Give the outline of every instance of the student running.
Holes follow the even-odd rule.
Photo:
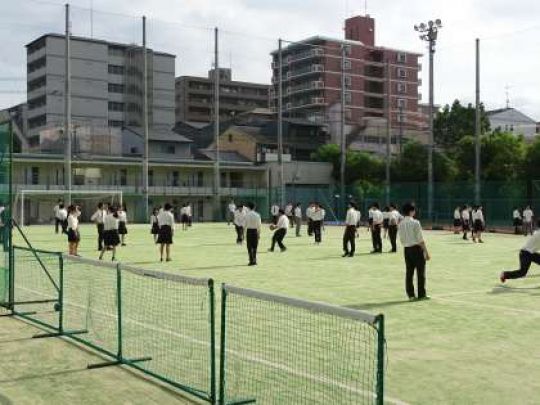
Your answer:
[[[103,246],[98,260],[103,260],[103,256],[107,250],[112,250],[112,261],[116,261],[116,248],[120,243],[119,228],[120,224],[118,212],[113,206],[109,206],[108,212],[104,220]]]
[[[538,253],[540,250],[540,231],[536,231],[533,235],[529,237],[519,252],[519,260],[520,266],[518,270],[512,271],[505,271],[500,274],[500,281],[504,284],[506,280],[513,279],[522,278],[526,276],[532,263],[540,264],[540,254]]]
[[[278,221],[276,225],[271,224],[271,230],[275,230],[272,239],[271,246],[269,250],[270,252],[274,252],[275,244],[277,243],[281,251],[281,252],[285,252],[287,249],[283,242],[290,224],[289,219],[284,210],[280,209],[279,214]]]

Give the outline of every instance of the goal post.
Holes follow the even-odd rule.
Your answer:
[[[22,189],[16,193],[14,205],[18,209],[20,225],[25,227],[27,219],[25,215],[25,202],[34,198],[40,198],[41,201],[47,201],[51,203],[51,212],[58,199],[63,197],[63,190],[44,190]],[[72,198],[72,202],[76,203],[82,201],[94,201],[96,202],[101,201],[105,202],[123,204],[123,191],[119,190],[72,190],[71,194]]]

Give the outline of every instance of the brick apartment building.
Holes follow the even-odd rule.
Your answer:
[[[418,107],[420,79],[419,74],[421,67],[418,60],[421,55],[417,53],[383,47],[375,45],[375,20],[369,16],[357,16],[345,20],[345,40],[316,36],[288,45],[282,49],[282,69],[283,109],[286,116],[306,119],[327,124],[330,132],[334,138],[339,137],[341,111],[342,47],[346,47],[344,64],[346,93],[345,98],[346,134],[358,133],[374,122],[381,122],[380,118],[384,118],[382,128],[386,127],[387,101],[390,97],[392,128],[404,130],[410,138],[412,132],[422,130],[423,117]],[[272,54],[272,70],[271,107],[277,111],[279,73],[279,53],[275,50]]]
[[[207,77],[182,76],[175,79],[176,122],[210,123],[213,119],[214,77],[214,70],[210,70]],[[237,81],[233,81],[231,69],[220,68],[220,118],[229,120],[232,116],[259,108],[268,108],[269,85]]]

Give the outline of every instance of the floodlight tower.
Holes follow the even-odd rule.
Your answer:
[[[438,32],[442,27],[442,23],[440,19],[430,20],[426,23],[422,23],[414,26],[414,30],[420,33],[419,39],[428,42],[429,56],[429,116],[428,161],[428,212],[429,220],[433,221],[433,152],[434,144],[433,123],[434,101],[434,72],[433,65],[436,41],[438,36]]]

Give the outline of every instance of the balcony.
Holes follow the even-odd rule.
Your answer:
[[[288,78],[291,79],[305,75],[315,73],[320,73],[324,72],[324,65],[320,64],[313,64],[300,69],[295,69],[291,71],[288,72]]]
[[[323,48],[314,48],[298,53],[289,56],[289,63],[291,64],[308,59],[313,58],[318,58],[323,57],[325,53]]]

